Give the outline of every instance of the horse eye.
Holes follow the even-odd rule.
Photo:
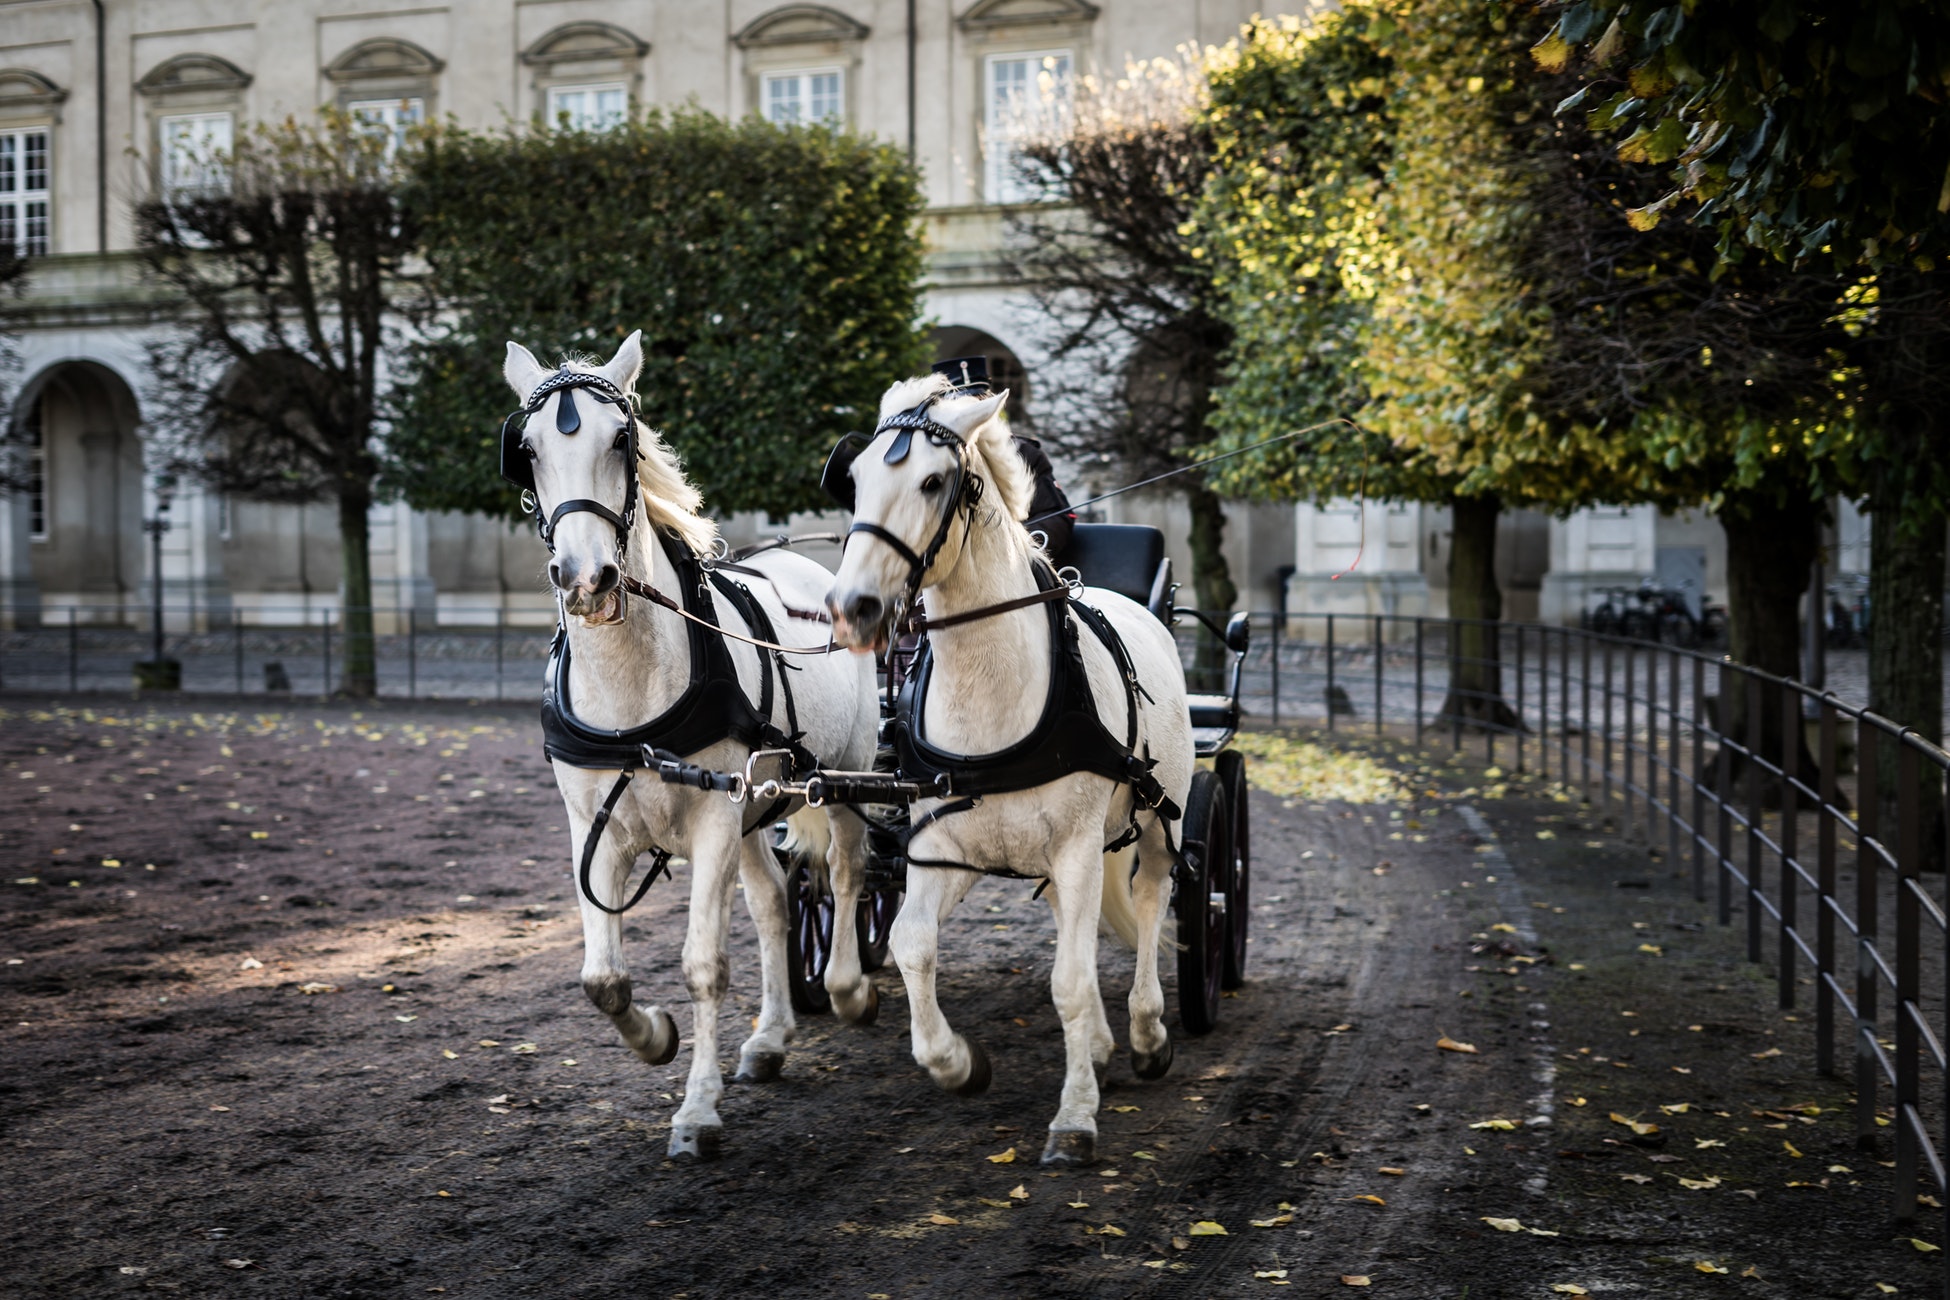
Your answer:
[[[943,483],[943,477],[937,473],[932,473],[925,478],[920,486],[923,493],[933,493],[939,491]]]
[[[537,459],[538,455],[537,449],[533,443],[524,440],[521,446],[522,452],[532,460]]]
[[[627,428],[618,432],[613,443],[613,450],[623,451],[627,450],[629,438],[629,432]]]

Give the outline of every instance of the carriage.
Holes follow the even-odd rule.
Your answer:
[[[1217,1024],[1222,993],[1242,985],[1247,958],[1251,856],[1245,756],[1229,746],[1239,726],[1241,673],[1250,635],[1248,615],[1236,612],[1224,626],[1202,611],[1173,605],[1177,589],[1161,531],[1141,524],[1077,524],[1065,558],[1087,585],[1114,590],[1145,606],[1170,627],[1187,619],[1223,645],[1228,662],[1224,692],[1188,696],[1197,756],[1211,763],[1195,774],[1182,829],[1184,858],[1174,877],[1172,905],[1177,922],[1177,986],[1181,1024],[1190,1035],[1209,1033]],[[856,927],[863,971],[877,971],[887,960],[890,929],[904,891],[905,869],[898,832],[906,817],[891,782],[825,781],[830,794],[855,794],[868,811],[870,860]],[[832,942],[834,902],[822,872],[776,848],[787,877],[789,988],[794,1012],[821,1015],[831,1009],[824,979]],[[765,781],[766,758],[759,754],[734,793],[755,792]],[[724,776],[666,764],[663,778],[689,784]],[[891,753],[885,745],[876,769],[891,775]]]

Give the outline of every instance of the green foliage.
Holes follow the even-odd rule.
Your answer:
[[[1393,149],[1394,125],[1389,109],[1390,62],[1367,37],[1368,13],[1339,9],[1309,23],[1292,17],[1254,24],[1209,67],[1210,99],[1207,115],[1217,162],[1195,221],[1236,336],[1211,422],[1215,450],[1233,450],[1311,426],[1322,426],[1304,437],[1224,462],[1214,473],[1215,484],[1229,494],[1271,500],[1354,495],[1364,489],[1389,498],[1446,496],[1446,485],[1415,456],[1351,421],[1369,401],[1359,368],[1372,301],[1376,208]]]
[[[1580,48],[1612,78],[1579,98],[1595,128],[1624,134],[1620,149],[1627,157],[1668,164],[1674,188],[1643,210],[1649,222],[1683,194],[1703,201],[1698,219],[1719,227],[1722,253],[1736,255],[1745,242],[1790,261],[1810,258],[1881,265],[1906,261],[1926,269],[1950,249],[1950,136],[1950,24],[1938,0],[1726,0],[1710,5],[1672,5],[1663,0],[1578,0],[1564,7],[1534,56],[1547,69],[1563,68]]]
[[[571,350],[607,354],[635,327],[645,330],[646,365],[638,386],[644,418],[674,446],[713,508],[783,513],[822,505],[815,486],[824,456],[840,434],[869,426],[886,384],[924,368],[930,354],[919,321],[921,200],[913,167],[893,148],[820,127],[779,127],[755,118],[733,123],[689,109],[599,131],[431,132],[415,155],[405,201],[423,224],[427,259],[449,311],[410,359],[412,378],[392,437],[400,452],[397,485],[420,508],[510,512],[515,499],[496,471],[497,430],[513,401],[500,375],[505,340],[521,341],[545,358]]]

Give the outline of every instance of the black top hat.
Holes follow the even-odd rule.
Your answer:
[[[931,368],[933,373],[944,375],[954,381],[955,391],[976,396],[986,395],[989,387],[989,365],[987,356],[969,356],[938,361]]]

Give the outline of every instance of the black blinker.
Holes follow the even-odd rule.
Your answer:
[[[870,439],[864,434],[847,434],[837,441],[824,466],[820,480],[821,490],[835,503],[850,512],[855,508],[856,489],[850,473],[852,464]]]
[[[526,453],[523,443],[526,418],[526,411],[517,411],[509,416],[503,425],[500,453],[500,469],[503,478],[520,489],[533,492],[535,486],[533,461]]]

